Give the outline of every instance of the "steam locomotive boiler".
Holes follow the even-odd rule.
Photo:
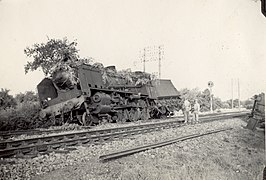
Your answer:
[[[158,118],[165,117],[171,115],[174,108],[178,108],[179,96],[178,92],[173,85],[170,80],[155,80],[151,80],[150,75],[143,72],[135,72],[130,75],[117,72],[114,66],[110,66],[105,68],[98,68],[98,67],[86,64],[82,64],[76,68],[75,73],[71,74],[70,72],[65,70],[54,73],[51,78],[44,78],[37,86],[40,102],[42,109],[40,113],[40,118],[53,118],[58,125],[62,124],[65,122],[77,122],[84,125],[90,125],[93,123],[98,123],[102,120],[106,120],[110,122],[117,122],[136,121],[141,119]],[[165,85],[165,81],[169,87],[163,87],[168,90],[164,93],[161,92],[162,87],[159,85]]]

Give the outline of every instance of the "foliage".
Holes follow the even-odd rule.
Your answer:
[[[190,90],[186,88],[182,89],[180,91],[181,98],[183,102],[185,100],[183,99],[188,99],[189,101],[193,101],[197,98],[199,98],[201,93],[198,88],[193,88],[195,89]]]
[[[79,64],[84,63],[88,63],[92,61],[92,59],[80,58],[78,54],[77,43],[76,41],[70,42],[66,38],[60,39],[49,39],[48,37],[48,42],[44,43],[37,43],[35,44],[31,47],[27,47],[27,48],[23,50],[27,57],[32,57],[34,61],[30,62],[28,61],[24,68],[25,69],[25,73],[36,70],[39,68],[41,68],[45,75],[52,75],[55,70],[56,67],[60,67],[66,64],[66,61],[71,68],[76,68]]]
[[[9,90],[3,89],[2,89],[0,93],[2,99],[4,99],[1,106],[0,113],[0,130],[2,131],[9,130],[30,129],[43,127],[47,127],[51,125],[51,122],[44,120],[39,119],[39,115],[40,107],[37,96],[34,92],[30,91],[24,92],[26,93],[21,93],[16,95],[15,98],[11,95],[8,94]]]
[[[223,102],[223,108],[227,109],[231,108],[230,104],[227,102]]]
[[[43,120],[39,119],[39,116],[40,106],[38,102],[33,102],[27,101],[29,102],[24,102],[20,104],[15,108],[10,108],[5,110],[1,110],[0,113],[0,129],[1,131],[14,130],[22,130],[38,128],[43,127],[41,128],[49,127],[52,123],[48,121],[50,120]]]
[[[201,92],[198,88],[193,88],[195,89],[190,90],[186,88],[180,90],[180,92],[181,98],[183,103],[184,99],[188,99],[192,104],[194,103],[195,99],[197,99],[201,107],[200,111],[204,112],[205,111],[209,111],[210,109],[210,93],[209,89],[205,89],[205,90]],[[218,108],[223,108],[223,103],[220,98],[214,97],[213,98],[213,110],[220,109]]]
[[[253,108],[254,100],[252,99],[248,99],[242,102],[243,106],[244,107],[248,109],[252,109]]]
[[[239,104],[238,99],[234,99],[233,102],[233,108],[237,108],[239,106],[238,102]],[[231,109],[232,105],[232,99],[227,100],[226,102],[229,106]],[[243,102],[241,100],[240,102],[240,106],[243,106]],[[252,104],[253,104],[253,103],[252,102]]]
[[[36,94],[32,91],[27,91],[24,93],[20,93],[15,96],[15,99],[17,103],[32,102],[37,102],[38,100],[38,98]]]
[[[9,95],[9,91],[11,90],[1,88],[0,95],[0,110],[1,110],[5,109],[4,110],[8,108],[14,107],[16,106],[16,102],[13,96],[11,95]]]
[[[214,97],[213,100],[213,108],[214,110],[222,108],[224,108],[224,105],[220,98],[216,97]]]
[[[207,89],[205,89],[201,94],[200,98],[199,99],[199,103],[201,107],[201,111],[209,111],[210,109],[210,91]]]

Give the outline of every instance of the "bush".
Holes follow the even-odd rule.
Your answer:
[[[40,120],[38,116],[40,110],[40,106],[38,102],[25,102],[25,103],[18,104],[16,108],[10,108],[5,110],[1,110],[0,113],[0,129],[1,131],[14,130],[23,130],[36,128],[43,127],[48,127],[51,123],[46,120]]]
[[[0,93],[0,110],[5,110],[9,108],[12,108],[16,106],[16,102],[13,96],[11,95],[9,95],[9,91],[11,90],[1,88]]]

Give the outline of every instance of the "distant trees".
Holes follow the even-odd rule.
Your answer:
[[[190,102],[192,102],[193,103],[195,99],[198,99],[199,104],[201,105],[201,110],[202,112],[211,110],[210,109],[210,93],[209,89],[205,89],[204,91],[201,91],[197,88],[195,88],[190,90],[186,88],[179,90],[181,96],[182,102],[183,102],[186,97]],[[213,97],[213,110],[223,108],[227,109],[232,107],[232,101],[231,99],[224,101],[217,97]],[[254,100],[252,98],[242,101],[240,101],[240,106],[245,108],[250,109],[253,107]],[[234,99],[233,104],[233,108],[237,108],[239,106],[238,103],[238,99]]]
[[[201,110],[202,112],[211,110],[210,109],[210,93],[209,89],[205,89],[204,91],[201,91],[197,88],[192,89],[190,90],[186,88],[180,90],[180,94],[183,101],[186,97],[192,104],[195,99],[198,99],[198,101],[201,106]],[[231,108],[231,100],[224,101],[224,102],[219,98],[217,97],[213,97],[213,110],[219,109],[222,108]],[[245,107],[249,106],[254,103],[250,101],[243,101],[245,102],[241,102],[241,105]],[[234,102],[234,107],[238,107],[238,99],[235,99]],[[247,104],[249,105],[244,105]]]
[[[255,100],[248,99],[247,100],[241,101],[240,102],[240,106],[248,109],[252,108],[254,101]],[[234,99],[233,102],[233,108],[237,108],[239,105],[238,99]],[[231,109],[232,105],[232,99],[227,100],[226,102]]]
[[[38,100],[37,94],[36,94],[32,91],[27,91],[24,93],[20,93],[15,96],[15,99],[17,103],[33,102],[37,102]]]
[[[180,95],[183,102],[186,97],[190,102],[194,103],[194,100],[197,99],[198,99],[198,101],[201,106],[201,111],[209,111],[210,109],[210,91],[207,89],[203,90],[205,91],[201,91],[197,88],[193,88],[195,89],[190,90],[186,88],[180,90]],[[216,109],[220,103],[216,103],[218,104],[217,105],[213,107]],[[217,100],[218,101],[217,97],[216,99],[214,97],[214,103]]]
[[[252,99],[248,99],[242,102],[243,106],[244,107],[248,109],[252,109],[253,108],[254,100]]]
[[[27,91],[24,93],[20,93],[14,96],[9,94],[10,90],[2,88],[1,87],[0,96],[0,110],[5,110],[9,108],[16,108],[16,106],[22,103],[37,102],[38,100],[37,94],[32,91]]]
[[[4,110],[8,108],[15,107],[17,104],[13,96],[9,94],[10,90],[1,88],[0,95],[0,110]]]
[[[210,109],[210,93],[209,89],[205,89],[201,94],[200,98],[199,99],[199,103],[201,106],[201,111],[209,111]]]
[[[0,92],[0,98],[1,102],[0,107],[0,131],[8,130],[25,129],[29,129],[38,127],[42,127],[47,123],[42,121],[38,119],[38,113],[40,109],[40,107],[36,93],[29,91],[15,95],[15,97],[9,94],[9,90],[5,89],[2,88]]]

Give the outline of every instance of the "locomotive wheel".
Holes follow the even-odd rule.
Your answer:
[[[128,110],[126,109],[125,108],[123,115],[122,123],[127,122],[125,121],[129,120],[130,114]]]
[[[147,108],[143,108],[141,112],[141,119],[144,120],[148,120],[150,118],[149,113]]]
[[[83,126],[91,126],[93,121],[93,119],[92,115],[88,115],[87,112],[84,112],[82,116],[82,120]]]
[[[159,108],[162,114],[162,115],[166,115],[167,110],[165,106],[162,106]]]
[[[134,122],[138,120],[138,111],[133,109],[131,109],[129,113],[129,121]]]
[[[120,109],[117,113],[117,118],[118,116],[117,122],[120,122],[120,124],[123,120],[123,111],[121,110]]]
[[[128,116],[128,120],[131,122],[135,121],[134,120],[134,112],[132,108],[129,112]]]

